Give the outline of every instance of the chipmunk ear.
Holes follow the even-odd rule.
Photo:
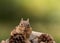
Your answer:
[[[29,23],[29,18],[27,20]]]
[[[23,18],[21,18],[19,25],[20,25],[23,20]]]
[[[21,21],[23,21],[23,18],[21,18]]]

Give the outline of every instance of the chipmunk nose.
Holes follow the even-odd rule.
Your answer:
[[[24,27],[27,28],[31,26],[29,24],[25,24]]]
[[[26,28],[29,28],[31,26],[28,24],[27,23]]]
[[[27,27],[31,26],[29,25],[28,23]]]

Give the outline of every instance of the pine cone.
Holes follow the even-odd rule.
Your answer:
[[[48,33],[44,33],[33,31],[32,30],[32,34],[31,34],[29,39],[31,42],[32,43],[55,43],[55,42],[51,35],[47,34]]]
[[[14,34],[14,36],[11,36],[9,40],[9,43],[25,43],[26,37],[25,39],[24,35],[20,34]]]
[[[40,34],[42,35],[38,37],[38,43],[55,43],[54,40],[51,35],[45,34]]]

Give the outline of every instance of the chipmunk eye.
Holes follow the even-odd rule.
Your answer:
[[[20,26],[23,26],[23,24],[20,24]]]
[[[22,23],[21,25],[23,25]]]

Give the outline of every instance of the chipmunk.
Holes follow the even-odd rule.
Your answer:
[[[24,18],[22,18],[18,26],[15,27],[17,28],[13,29],[12,33],[11,31],[11,36],[12,36],[17,33],[21,34],[25,34],[27,38],[29,38],[31,33],[32,33],[32,29],[29,22],[29,19],[25,20],[22,19]]]
[[[13,29],[13,31],[11,33],[11,37],[9,39],[9,43],[30,43],[29,39],[31,32],[32,34],[32,29],[29,22],[29,19],[25,20],[22,19],[24,18],[22,18],[18,26],[17,25],[15,29]]]

